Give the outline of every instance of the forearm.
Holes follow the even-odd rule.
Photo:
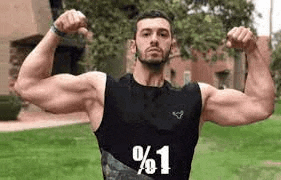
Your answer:
[[[208,87],[205,91],[210,91],[204,103],[205,107],[202,116],[204,119],[209,120],[221,125],[229,125],[233,126],[249,124],[266,119],[273,113],[274,107],[274,100],[275,96],[274,93],[275,89],[268,64],[257,46],[256,39],[250,29],[240,26],[242,27],[234,27],[228,34],[228,39],[226,44],[228,48],[244,49],[247,55],[248,69],[248,74],[245,86],[245,93],[235,90],[227,89],[223,91]],[[204,88],[200,90],[204,92]]]
[[[274,107],[274,97],[275,99],[274,90],[275,92],[274,84],[268,64],[257,46],[256,45],[253,49],[248,52],[246,52],[247,56],[248,66],[248,76],[246,81],[245,90],[245,94],[250,97],[252,97],[255,99],[270,110]]]
[[[24,61],[21,67],[18,78],[17,83],[32,83],[48,77],[51,75],[55,51],[60,41],[60,37],[59,37],[50,30],[41,41],[27,57]]]

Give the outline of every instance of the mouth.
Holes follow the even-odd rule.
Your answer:
[[[147,52],[151,52],[156,51],[157,52],[161,52],[161,50],[157,48],[149,48]]]

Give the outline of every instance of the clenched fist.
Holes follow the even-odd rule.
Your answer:
[[[73,9],[65,12],[61,15],[58,18],[54,23],[54,24],[59,31],[69,34],[76,33],[83,34],[86,38],[89,34],[89,33],[87,29],[87,20],[86,16],[81,12]]]
[[[232,48],[243,49],[247,53],[251,52],[255,47],[256,49],[256,39],[253,33],[251,32],[249,28],[246,28],[242,26],[240,27],[235,27],[227,33],[227,41],[226,45],[228,48]]]

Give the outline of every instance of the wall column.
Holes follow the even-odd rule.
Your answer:
[[[9,71],[11,67],[10,62],[9,64],[10,54],[9,56],[10,48],[10,42],[2,39],[1,41],[0,39],[0,95],[8,95],[9,93]]]

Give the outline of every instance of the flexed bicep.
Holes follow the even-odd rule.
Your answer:
[[[86,111],[86,103],[89,101],[95,101],[97,97],[97,93],[102,90],[105,83],[105,74],[97,72],[93,73],[88,73],[77,76],[75,76],[68,74],[62,74],[53,76],[42,80],[23,89],[19,90],[19,94],[25,99],[38,106],[48,111],[55,113],[68,113],[78,111]]]
[[[219,90],[209,85],[201,84],[200,87],[201,88],[204,105],[202,117],[203,121],[211,121],[221,125],[241,125],[255,122],[266,119],[273,113],[274,107],[274,85],[269,68],[260,50],[256,41],[257,40],[249,28],[241,27],[234,27],[228,34],[227,46],[230,48],[238,48],[245,51],[248,67],[248,73],[245,85],[245,91],[241,92],[233,89]]]
[[[206,85],[201,88],[202,94],[205,94],[204,105],[202,112],[202,121],[210,121],[223,126],[232,126],[243,125],[253,123],[262,120],[266,119],[269,115],[265,109],[259,99],[247,95],[237,90],[231,89],[219,90],[209,85]]]

